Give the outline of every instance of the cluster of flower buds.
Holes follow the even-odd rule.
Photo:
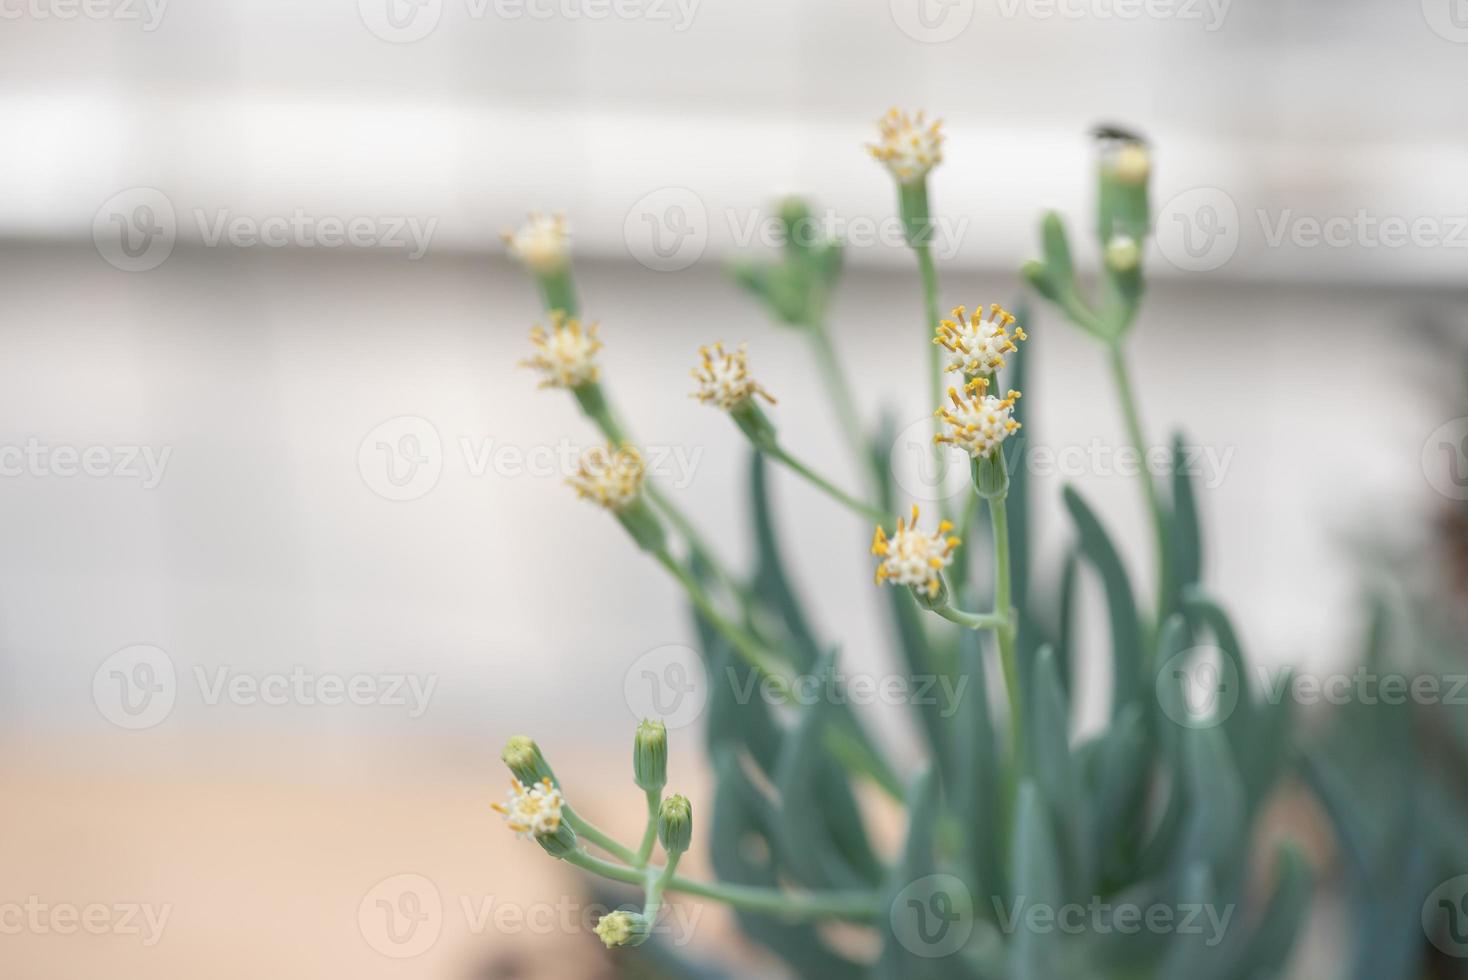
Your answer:
[[[640,945],[648,939],[655,927],[663,890],[669,884],[679,860],[692,844],[692,808],[687,798],[679,794],[661,798],[667,779],[667,731],[662,721],[646,719],[638,725],[634,736],[633,773],[635,781],[648,795],[651,812],[647,842],[635,868],[647,872],[648,899],[643,911],[615,910],[603,916],[594,930],[608,948]],[[534,740],[526,736],[514,736],[507,742],[501,757],[511,772],[511,790],[505,802],[491,805],[519,837],[535,839],[550,855],[574,861],[587,859],[573,824],[586,824],[568,804],[552,771]],[[654,833],[668,860],[663,869],[645,868]],[[588,825],[581,827],[594,843],[612,845],[605,836]]]

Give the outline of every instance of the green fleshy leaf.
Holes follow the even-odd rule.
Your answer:
[[[1100,576],[1106,593],[1112,640],[1113,688],[1112,717],[1117,717],[1130,702],[1151,699],[1150,678],[1144,678],[1142,633],[1131,585],[1117,550],[1098,519],[1073,487],[1065,487],[1064,500],[1079,533],[1081,551]]]
[[[825,735],[833,714],[829,701],[823,697],[803,709],[799,725],[784,747],[775,775],[781,798],[781,821],[778,830],[784,845],[781,852],[802,881],[811,887],[860,888],[881,881],[883,870],[870,846],[860,812],[844,773],[825,749]],[[827,684],[834,675],[834,658],[828,655],[817,666],[816,674]]]
[[[1192,477],[1186,472],[1184,436],[1180,433],[1173,438],[1172,501],[1171,540],[1173,551],[1172,576],[1180,589],[1195,585],[1201,581],[1203,553],[1200,525]]]
[[[1018,795],[1015,820],[1016,831],[1011,874],[1014,897],[1004,915],[1014,919],[1010,946],[1010,976],[1015,980],[1051,980],[1064,974],[1056,969],[1054,958],[1059,949],[1055,936],[1045,931],[1033,931],[1026,925],[1025,909],[1035,906],[1047,907],[1053,912],[1061,905],[1060,863],[1051,831],[1051,820],[1038,788],[1033,782],[1027,780],[1021,783]]]
[[[1003,878],[1005,871],[1001,851],[1001,792],[1002,762],[990,707],[982,639],[978,632],[965,630],[959,638],[957,675],[967,682],[954,719],[957,747],[956,772],[949,791],[953,809],[958,816],[962,830],[969,886],[975,895],[996,895],[1006,893]]]
[[[775,833],[780,819],[771,805],[745,775],[734,752],[723,751],[715,755],[714,766],[718,781],[710,837],[710,857],[719,880],[757,887],[779,887],[781,872]],[[758,912],[736,911],[741,931],[785,960],[801,976],[833,977],[839,980],[857,980],[867,976],[865,968],[828,947],[815,925],[790,923]]]
[[[1303,854],[1297,847],[1288,845],[1280,848],[1275,887],[1244,953],[1232,974],[1250,980],[1276,980],[1287,975],[1286,967],[1304,926],[1312,895],[1312,874]]]

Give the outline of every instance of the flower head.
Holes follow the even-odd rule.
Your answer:
[[[567,317],[560,309],[550,312],[550,331],[537,324],[530,332],[530,341],[537,351],[533,356],[521,361],[521,365],[539,370],[543,375],[540,387],[574,388],[598,380],[599,368],[596,362],[596,354],[603,346],[596,336],[597,324],[593,323],[583,326],[576,317]]]
[[[954,525],[947,521],[940,522],[936,531],[930,534],[918,530],[919,508],[913,505],[910,522],[899,518],[896,532],[889,538],[881,525],[875,529],[871,552],[882,559],[876,570],[876,582],[924,589],[930,597],[937,597],[942,587],[941,570],[952,562],[955,549],[962,543],[959,538],[950,535]]]
[[[1015,317],[996,303],[991,305],[987,316],[981,306],[966,318],[964,306],[956,307],[952,312],[953,319],[940,321],[934,342],[948,350],[945,370],[959,372],[968,376],[980,376],[992,373],[1005,365],[1004,354],[1017,351],[1016,340],[1027,340],[1023,327],[1015,326]],[[1014,325],[1013,336],[1008,330]]]
[[[747,346],[743,344],[733,351],[727,351],[721,342],[709,347],[700,348],[701,364],[692,371],[692,375],[699,384],[699,389],[691,395],[706,404],[711,404],[725,411],[733,411],[757,394],[773,405],[776,399],[748,374]]]
[[[928,124],[921,110],[914,117],[894,107],[878,121],[881,143],[868,145],[868,149],[876,159],[882,162],[899,182],[905,184],[921,181],[942,159],[941,145],[944,138],[940,130],[941,123],[938,119]]]
[[[528,786],[517,778],[511,778],[512,788],[507,795],[507,802],[492,804],[493,809],[505,816],[508,827],[522,837],[545,837],[555,834],[560,827],[564,800],[560,791],[548,777]]]
[[[526,223],[516,230],[503,232],[501,236],[510,254],[539,275],[555,272],[565,265],[569,252],[568,233],[564,216],[560,214],[546,216],[536,212],[531,212]]]
[[[590,499],[611,510],[622,510],[637,500],[642,487],[645,475],[645,463],[636,449],[628,445],[619,448],[609,445],[594,447],[583,454],[577,474],[566,480],[583,499]]]
[[[954,409],[940,408],[936,413],[951,431],[934,436],[936,442],[952,444],[967,451],[974,458],[988,457],[997,450],[1004,440],[1022,425],[1012,417],[1014,403],[1022,393],[1011,389],[1003,399],[987,394],[988,378],[977,378],[964,387],[964,396],[957,389],[949,388],[949,395]]]
[[[618,910],[605,914],[600,920],[594,930],[608,949],[639,945],[647,939],[651,931],[651,923],[645,914]]]

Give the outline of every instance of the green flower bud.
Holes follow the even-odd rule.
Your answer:
[[[996,448],[988,454],[974,459],[972,465],[972,476],[973,484],[978,495],[986,499],[995,499],[1003,497],[1008,493],[1009,479],[1006,463],[1001,449]]]
[[[1115,273],[1123,274],[1135,271],[1140,263],[1141,250],[1136,240],[1130,236],[1122,234],[1113,236],[1106,245],[1104,255],[1107,266]]]
[[[555,779],[553,772],[543,757],[535,741],[528,736],[516,735],[509,739],[501,755],[502,760],[508,767],[517,780],[527,786],[533,786],[548,778],[554,783]]]
[[[950,593],[945,579],[941,575],[936,578],[937,588],[936,592],[925,586],[909,586],[911,593],[921,607],[931,610],[944,608],[948,606],[950,599]]]
[[[670,855],[680,855],[687,850],[691,842],[692,829],[691,806],[688,800],[683,795],[673,795],[663,801],[659,812],[658,829],[658,837],[665,851]]]
[[[577,836],[574,831],[565,820],[561,820],[553,832],[546,834],[536,834],[535,839],[547,853],[554,857],[560,858],[575,851],[579,847]]]
[[[639,494],[631,502],[615,511],[615,516],[641,548],[647,551],[656,552],[665,547],[666,539],[663,524],[658,516],[651,508],[643,497]]]
[[[756,448],[773,449],[777,444],[775,426],[751,395],[729,411],[731,417]]]
[[[618,910],[607,913],[601,919],[594,930],[608,949],[639,945],[647,940],[651,932],[652,924],[648,917],[640,913]]]
[[[664,723],[656,720],[643,719],[636,728],[634,752],[634,775],[638,786],[648,792],[659,792],[666,783],[667,759],[667,735]]]

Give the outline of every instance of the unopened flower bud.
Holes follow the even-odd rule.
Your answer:
[[[635,738],[634,761],[634,775],[638,786],[648,792],[659,792],[666,783],[667,759],[667,735],[665,725],[660,721],[644,719],[637,727]]]
[[[680,855],[687,850],[691,842],[692,829],[691,806],[688,800],[683,795],[673,795],[663,801],[659,812],[658,829],[658,837],[665,851],[670,855]]]
[[[555,830],[547,834],[536,834],[535,839],[546,852],[555,858],[561,858],[579,849],[578,837],[568,823],[560,821]]]
[[[1121,183],[1134,186],[1145,183],[1150,176],[1151,162],[1150,152],[1144,143],[1136,141],[1126,141],[1117,146],[1108,154],[1106,164],[1111,175]]]
[[[601,919],[594,930],[608,949],[639,945],[646,941],[651,932],[652,924],[648,917],[640,913],[618,910],[607,913]]]
[[[541,753],[535,741],[528,736],[517,735],[510,738],[502,752],[501,758],[519,782],[528,786],[536,785],[547,779],[554,781],[554,775]]]
[[[1136,240],[1130,236],[1122,234],[1114,236],[1106,244],[1104,256],[1107,265],[1114,273],[1123,274],[1135,271],[1140,263],[1141,250]]]

